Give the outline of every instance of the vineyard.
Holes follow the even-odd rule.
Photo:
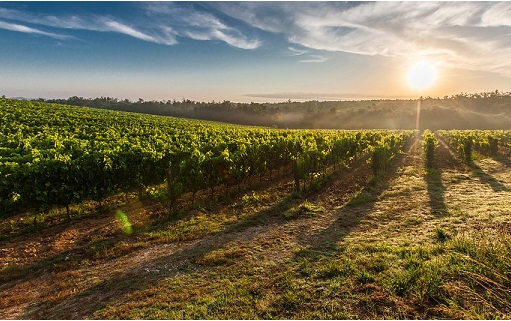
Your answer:
[[[90,199],[100,202],[113,194],[138,190],[141,196],[148,187],[167,182],[169,203],[174,203],[180,195],[208,189],[213,193],[216,187],[243,184],[248,178],[270,175],[291,168],[295,177],[296,189],[300,190],[300,182],[311,182],[333,168],[347,164],[356,157],[371,151],[374,174],[384,168],[412,135],[410,131],[397,132],[385,131],[331,131],[283,130],[248,128],[172,118],[96,110],[80,107],[68,107],[54,104],[7,100],[3,99],[0,103],[3,136],[0,142],[0,171],[2,178],[0,189],[0,210],[3,217],[24,210],[44,210],[56,206],[65,206],[69,216],[69,205]]]
[[[0,99],[0,300],[0,319],[433,319],[487,319],[511,317],[511,206],[511,130],[400,130],[299,130],[250,127],[31,101]]]

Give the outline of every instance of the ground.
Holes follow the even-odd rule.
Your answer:
[[[293,192],[292,177],[287,176],[244,190],[236,197],[222,197],[213,203],[204,198],[178,215],[167,215],[166,207],[157,202],[140,202],[131,196],[126,203],[121,197],[97,213],[51,223],[29,232],[12,232],[0,240],[0,319],[266,319],[383,319],[442,318],[463,319],[511,318],[511,259],[511,164],[503,156],[491,158],[480,155],[471,163],[465,164],[440,140],[434,167],[426,170],[420,137],[408,145],[404,153],[395,157],[391,166],[380,178],[374,178],[364,158],[357,159],[349,166],[331,174],[321,185],[299,194]],[[120,209],[127,215],[132,226],[132,234],[127,232],[114,214]]]

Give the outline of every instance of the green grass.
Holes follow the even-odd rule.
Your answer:
[[[75,310],[80,318],[113,319],[487,319],[511,319],[511,246],[509,196],[505,191],[495,192],[489,179],[481,181],[468,169],[462,173],[456,168],[442,168],[439,162],[430,176],[424,175],[424,157],[418,160],[406,158],[382,177],[361,183],[360,188],[342,193],[334,180],[326,183],[322,190],[292,194],[292,182],[252,191],[246,191],[222,204],[197,201],[194,205],[171,217],[165,213],[155,216],[123,210],[127,218],[120,217],[118,224],[111,212],[110,232],[94,235],[82,248],[60,253],[31,265],[4,265],[0,271],[0,279],[7,284],[13,280],[18,284],[27,284],[20,302],[32,302],[31,310],[26,310],[25,318],[75,318]],[[56,278],[58,286],[36,297],[27,289],[37,288],[39,279]],[[482,162],[481,168],[505,183],[509,170],[502,166],[496,172],[488,171],[492,162]],[[15,292],[3,291],[0,296],[0,306],[7,306]],[[126,221],[131,223],[132,233],[125,233]],[[439,215],[432,207],[440,209],[444,205],[446,213]]]
[[[483,209],[494,209],[493,219],[507,220],[495,205],[505,201],[488,198],[468,202],[462,192],[473,182],[469,179],[457,180],[457,172],[438,172],[427,182],[422,172],[409,166],[400,168],[398,178],[390,182],[373,180],[350,199],[340,210],[346,213],[356,212],[367,217],[353,221],[362,229],[338,241],[333,227],[330,232],[332,239],[325,235],[326,242],[320,247],[303,243],[295,247],[294,252],[276,259],[266,255],[265,246],[281,248],[301,239],[269,240],[259,246],[233,242],[199,255],[195,262],[194,272],[159,281],[129,297],[127,307],[115,305],[96,312],[95,317],[132,318],[187,318],[254,319],[279,318],[291,319],[382,318],[400,319],[425,318],[509,318],[511,314],[511,272],[511,258],[504,254],[511,251],[511,236],[505,234],[498,237],[491,228],[478,232],[473,228],[465,234],[457,232],[475,224],[483,224]],[[259,211],[255,210],[265,197],[255,193],[245,195],[237,206],[239,216],[251,223],[234,224],[232,231],[239,231],[251,227],[265,229],[267,217],[284,218],[279,224],[305,224],[298,218],[319,219],[329,211],[325,201],[289,198],[266,210],[264,219],[257,219]],[[436,207],[441,200],[451,215],[431,216],[427,213],[415,214],[402,212],[409,204],[396,200],[411,197],[429,204],[430,197],[434,197]],[[389,235],[394,225],[407,231]],[[416,232],[417,241],[409,235]],[[155,293],[156,297],[147,298],[150,293]],[[372,230],[371,225],[382,225]],[[338,224],[344,225],[341,216]],[[395,211],[403,214],[394,216]],[[351,219],[346,224],[353,224]]]
[[[436,228],[435,229],[435,236],[437,240],[441,242],[445,242],[449,237],[449,234],[443,229],[438,227]]]
[[[445,252],[435,254],[434,248],[423,248],[407,249],[396,247],[380,247],[378,252],[368,247],[368,252],[349,251],[349,258],[330,257],[320,253],[310,253],[295,260],[284,262],[275,266],[265,262],[242,263],[240,257],[244,254],[233,249],[212,251],[199,260],[200,271],[159,282],[154,286],[130,297],[128,307],[115,306],[96,313],[96,317],[185,319],[196,318],[219,318],[223,319],[242,318],[306,318],[363,317],[357,309],[345,304],[345,310],[337,308],[329,310],[336,300],[354,301],[367,299],[366,294],[357,292],[359,287],[374,284],[367,289],[380,289],[376,293],[390,300],[406,300],[421,305],[447,308],[451,312],[440,314],[411,314],[417,317],[447,317],[456,318],[474,315],[485,318],[499,318],[509,316],[507,305],[511,303],[509,293],[509,259],[498,252],[510,246],[510,239],[492,243],[489,250],[487,242],[481,243],[479,239],[457,237],[445,242]],[[368,261],[362,260],[366,253],[372,253],[375,260],[381,263],[369,265]],[[463,304],[474,296],[480,298],[468,310]],[[405,310],[398,310],[388,315],[397,318],[407,314]],[[478,259],[489,256],[490,260],[483,264]],[[373,307],[374,314],[384,307]],[[485,290],[491,286],[491,291]]]

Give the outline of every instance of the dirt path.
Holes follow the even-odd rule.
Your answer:
[[[7,319],[30,318],[87,318],[106,301],[125,293],[125,289],[115,289],[114,285],[131,279],[136,280],[127,288],[137,288],[136,281],[141,281],[143,287],[160,279],[160,273],[166,277],[177,275],[182,266],[193,262],[207,253],[235,244],[240,252],[250,253],[254,261],[263,256],[267,260],[279,261],[292,255],[291,244],[298,242],[302,235],[313,234],[336,219],[335,208],[341,206],[362,188],[370,177],[370,171],[363,159],[354,169],[342,173],[340,178],[330,183],[322,193],[312,195],[312,199],[324,199],[326,195],[331,200],[321,209],[321,215],[309,219],[282,221],[281,217],[273,212],[291,210],[294,203],[281,202],[260,210],[255,216],[267,217],[262,224],[246,228],[232,228],[223,233],[213,234],[193,241],[151,245],[116,259],[72,268],[66,268],[62,271],[53,271],[52,260],[66,260],[71,256],[81,256],[96,238],[112,236],[118,231],[114,217],[105,217],[75,222],[68,226],[58,226],[33,234],[18,237],[2,245],[3,251],[9,254],[1,258],[4,266],[18,264],[35,271],[34,275],[7,282],[0,286],[0,304],[4,307],[2,318]],[[140,210],[140,205],[132,205],[129,211]],[[55,287],[59,290],[58,297],[54,295]],[[48,309],[59,311],[54,316]],[[145,213],[136,213],[139,217]]]
[[[511,168],[501,162],[491,159],[479,159],[470,167],[459,162],[445,144],[441,143],[437,153],[436,168],[426,174],[420,140],[415,140],[404,154],[398,156],[380,181],[371,181],[371,171],[363,160],[329,181],[319,192],[310,193],[300,200],[284,194],[287,182],[281,185],[282,197],[256,208],[250,218],[233,221],[202,237],[186,241],[144,243],[115,233],[115,221],[111,218],[101,218],[48,230],[39,234],[20,237],[1,247],[11,255],[2,257],[3,262],[23,264],[23,271],[12,270],[14,277],[0,285],[0,318],[6,319],[53,318],[59,319],[112,318],[143,318],[144,314],[135,314],[151,306],[165,304],[172,311],[191,309],[186,303],[198,297],[207,297],[227,289],[233,284],[233,288],[254,287],[261,298],[249,305],[256,313],[245,318],[267,318],[282,289],[276,285],[292,283],[303,287],[316,286],[306,291],[326,291],[308,278],[282,282],[283,274],[302,273],[306,262],[322,262],[333,257],[337,263],[347,258],[359,263],[367,259],[369,247],[413,248],[435,242],[435,231],[440,227],[452,236],[469,230],[484,229],[499,233],[503,227],[511,227],[510,208]],[[407,318],[423,316],[414,303],[391,295],[378,286],[367,287],[349,283],[342,298],[339,293],[330,296],[338,301],[331,301],[351,313],[337,317],[378,318],[397,309]],[[116,241],[131,245],[126,253],[103,260],[69,260],[78,264],[65,266],[66,257],[79,256],[89,251],[95,236],[114,233]],[[161,318],[190,318],[190,314],[155,314]],[[16,241],[24,244],[16,248],[29,254],[13,253]],[[360,303],[367,298],[374,303],[370,309]],[[297,313],[277,317],[301,318]],[[318,264],[315,273],[320,273],[324,265]],[[324,305],[311,298],[309,304]],[[139,209],[140,219],[144,217],[143,209]],[[194,314],[198,319],[207,315]],[[221,212],[233,212],[224,208]]]

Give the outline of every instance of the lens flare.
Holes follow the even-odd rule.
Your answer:
[[[123,211],[119,210],[115,212],[115,218],[116,218],[120,229],[121,229],[123,233],[128,235],[132,233],[132,226],[127,216]]]

